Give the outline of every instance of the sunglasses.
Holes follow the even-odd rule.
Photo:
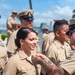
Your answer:
[[[66,35],[71,36],[75,31],[75,30],[71,30],[67,32],[66,31]]]
[[[33,20],[25,20],[28,22],[33,22]]]

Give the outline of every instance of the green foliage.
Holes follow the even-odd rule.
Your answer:
[[[74,20],[75,16],[75,10],[73,10],[73,14],[72,17]]]
[[[73,14],[72,16],[73,20],[75,18],[75,14]]]
[[[75,13],[75,10],[73,10],[73,13]]]
[[[1,34],[2,40],[6,40],[5,39],[7,36],[7,34]]]

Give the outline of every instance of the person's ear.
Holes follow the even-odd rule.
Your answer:
[[[25,40],[21,39],[20,40],[20,44],[23,44],[23,41]]]
[[[56,30],[55,35],[59,37],[59,31],[57,31]]]

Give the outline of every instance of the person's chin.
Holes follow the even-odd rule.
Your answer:
[[[29,25],[29,28],[33,28],[33,25]]]
[[[36,49],[34,48],[31,49],[32,51]]]

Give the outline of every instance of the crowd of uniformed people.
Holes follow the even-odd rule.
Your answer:
[[[40,49],[41,49],[38,42],[39,41],[38,37],[37,32],[33,30],[33,22],[34,18],[33,15],[34,11],[29,9],[30,10],[26,10],[19,13],[15,11],[13,11],[11,16],[7,19],[7,44],[4,44],[3,40],[0,37],[0,75],[75,75],[75,24],[69,25],[67,21],[63,19],[64,20],[56,20],[53,26],[53,32],[48,33],[48,29],[46,29],[47,34],[44,34],[44,39],[42,43],[42,53]],[[15,30],[16,21],[15,18],[16,16],[20,21],[21,25],[19,29]]]

